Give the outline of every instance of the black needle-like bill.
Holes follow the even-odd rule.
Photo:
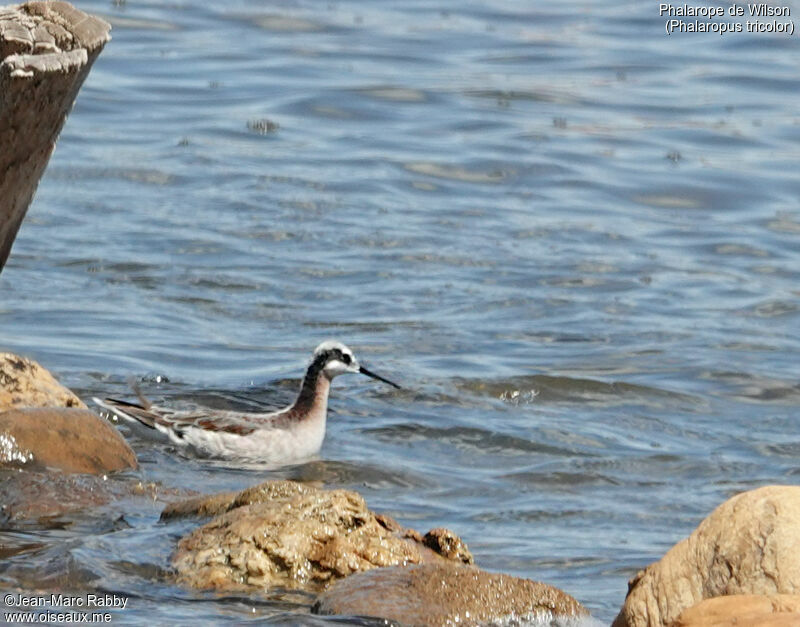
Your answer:
[[[360,373],[370,377],[388,384],[398,389],[402,389],[400,386],[372,372],[360,365],[359,370]]]

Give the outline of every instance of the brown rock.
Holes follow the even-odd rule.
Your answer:
[[[177,518],[194,516],[201,517],[208,517],[222,514],[238,507],[251,504],[289,498],[301,494],[306,494],[317,489],[321,485],[317,482],[311,483],[301,483],[285,480],[262,483],[238,492],[228,492],[211,495],[202,495],[167,505],[162,512],[161,519],[166,520]]]
[[[176,518],[193,517],[208,517],[218,515],[230,510],[236,497],[240,493],[234,492],[226,492],[213,495],[201,495],[173,503],[168,504],[163,510],[160,516],[161,520],[168,520]]]
[[[110,26],[104,21],[81,12],[66,2],[33,2],[0,8],[0,146],[4,147],[0,153],[0,271],[6,261],[17,232],[55,145],[56,140],[74,100],[94,61],[109,38]]]
[[[553,618],[588,616],[588,611],[573,597],[549,585],[506,575],[485,572],[476,568],[443,564],[427,564],[407,567],[380,568],[353,575],[333,584],[319,596],[312,609],[313,613],[379,617],[408,625],[442,626],[495,624],[510,620],[537,621],[547,625]]]
[[[427,532],[423,538],[423,544],[433,550],[447,559],[466,564],[473,564],[473,558],[466,545],[458,536],[448,529],[437,528]]]
[[[0,411],[14,408],[29,407],[73,407],[86,409],[86,405],[69,390],[57,382],[48,371],[32,360],[9,353],[0,353]]]
[[[682,612],[672,627],[795,627],[800,624],[800,595],[778,594],[769,595],[732,595],[708,599]]]
[[[671,625],[683,611],[706,599],[723,595],[792,593],[800,593],[800,486],[769,486],[737,495],[721,505],[705,519],[691,535],[670,549],[660,561],[639,572],[629,583],[629,591],[622,609],[614,622],[614,627]]]
[[[287,588],[319,590],[333,580],[376,567],[427,562],[446,563],[451,561],[409,536],[409,532],[387,517],[378,518],[368,509],[362,497],[356,493],[344,490],[321,490],[312,486],[285,481],[276,481],[263,484],[242,492],[231,503],[229,494],[220,497],[216,504],[230,509],[180,540],[173,561],[180,582],[191,587],[230,590],[279,586]],[[455,559],[458,563],[473,560],[462,541],[453,535],[443,531],[439,535],[449,538],[446,545],[459,547]],[[171,506],[167,511],[187,510],[179,506]],[[200,511],[203,506],[195,499],[195,508]]]
[[[163,502],[165,497],[174,497],[176,491],[162,488],[154,484],[95,475],[50,473],[31,471],[0,470],[0,522],[7,525],[34,520],[42,522],[72,514],[84,510],[102,506],[122,498],[140,498],[144,507]]]
[[[103,474],[120,470],[138,468],[135,454],[113,426],[88,410],[77,409],[47,408],[43,409],[14,409],[0,413],[0,466],[33,466],[59,470],[70,473]]]
[[[3,524],[25,521],[58,517],[71,512],[103,505],[111,501],[113,494],[108,483],[98,476],[84,475],[65,475],[54,473],[28,472],[14,472],[0,469],[0,513]]]

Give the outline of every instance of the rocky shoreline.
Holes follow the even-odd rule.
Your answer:
[[[0,451],[2,514],[7,525],[33,522],[42,517],[99,507],[117,499],[137,496],[164,501],[162,523],[196,518],[197,526],[177,541],[171,560],[173,571],[166,585],[228,593],[257,594],[274,589],[295,590],[314,595],[308,611],[324,615],[369,616],[412,625],[476,625],[521,622],[527,624],[578,624],[592,620],[587,609],[570,595],[548,584],[480,570],[465,542],[453,531],[437,528],[422,534],[370,509],[360,493],[287,480],[267,481],[241,491],[186,497],[180,490],[142,484],[131,472],[139,468],[134,454],[114,427],[93,413],[37,363],[9,353],[0,356]],[[613,627],[773,625],[800,624],[800,597],[794,594],[800,582],[800,486],[768,486],[734,496],[714,510],[691,535],[634,577]]]

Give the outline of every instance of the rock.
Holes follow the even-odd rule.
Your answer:
[[[707,599],[683,612],[671,627],[795,627],[800,624],[800,595],[779,594],[769,595],[734,595]]]
[[[500,574],[489,573],[476,568],[446,564],[427,564],[407,567],[380,568],[356,574],[336,582],[320,595],[312,608],[313,613],[377,617],[398,622],[405,625],[425,625],[429,626],[462,625],[507,624],[513,621],[535,621],[550,625],[553,619],[587,617],[589,612],[573,597],[547,584]]]
[[[38,468],[56,469],[69,473],[103,474],[138,467],[135,454],[114,427],[88,410],[80,409],[46,408],[42,409],[14,409],[0,413],[0,466],[30,466]]]
[[[135,454],[116,429],[107,422],[86,409],[85,404],[69,390],[58,383],[47,370],[34,361],[9,353],[0,353],[0,466],[22,466],[55,469],[71,473],[101,474],[138,467]]]
[[[6,470],[0,470],[0,520],[4,525],[22,521],[49,519],[82,509],[96,507],[111,502],[113,495],[106,482],[101,477],[89,475],[66,475],[37,472],[17,472]]]
[[[14,408],[29,407],[73,407],[86,409],[86,405],[69,390],[57,382],[50,373],[35,361],[9,353],[0,353],[0,411]]]
[[[213,495],[201,495],[167,505],[162,512],[160,518],[163,521],[177,518],[192,517],[209,517],[221,514],[230,510],[239,492],[226,492]]]
[[[50,2],[33,1],[0,8],[0,146],[4,147],[0,153],[0,247],[0,271],[5,263],[18,230],[55,145],[56,140],[74,100],[94,61],[109,38],[110,26],[104,21],[81,12],[66,2],[56,1]]]
[[[54,473],[0,469],[0,522],[5,525],[34,520],[49,520],[83,510],[99,507],[121,498],[141,498],[146,502],[163,501],[165,496],[175,495],[173,490],[165,491],[154,484],[95,475]]]
[[[444,557],[429,547],[416,531],[405,529],[390,518],[373,514],[359,494],[344,490],[323,490],[307,484],[299,484],[288,481],[273,481],[243,491],[233,498],[228,494],[216,497],[208,507],[199,499],[193,499],[190,505],[174,505],[167,508],[161,517],[219,509],[225,512],[180,540],[173,561],[179,583],[196,588],[212,588],[230,591],[256,587],[261,589],[277,586],[292,589],[318,590],[337,579],[372,568],[402,564],[435,563],[472,563],[472,558],[463,542],[449,531],[439,530],[428,538],[427,544],[444,546],[450,557]]]
[[[449,530],[441,528],[437,528],[426,533],[422,540],[423,544],[438,554],[452,561],[468,564],[473,564],[472,556],[464,542],[459,537]]]
[[[629,591],[622,609],[614,622],[614,627],[671,625],[683,611],[706,599],[725,595],[748,594],[800,593],[800,486],[769,486],[737,495],[716,508],[690,536],[672,547],[660,561],[639,572],[629,583]]]
[[[238,507],[251,504],[289,498],[298,495],[307,494],[318,489],[322,485],[317,482],[313,483],[301,483],[286,480],[265,482],[238,492],[228,492],[211,495],[202,495],[167,505],[162,512],[161,520],[191,516],[206,517],[222,514]]]

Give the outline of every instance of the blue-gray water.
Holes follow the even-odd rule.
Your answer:
[[[713,507],[735,492],[771,483],[796,483],[800,469],[800,176],[800,77],[797,38],[747,34],[666,35],[656,4],[640,2],[358,1],[209,2],[81,1],[77,5],[112,22],[113,38],[97,61],[79,96],[1,278],[0,345],[38,360],[84,397],[127,394],[127,378],[140,377],[145,392],[160,400],[246,397],[268,404],[290,400],[312,347],[330,336],[349,343],[369,366],[405,386],[398,392],[365,378],[343,377],[334,383],[328,433],[319,461],[279,473],[358,489],[372,506],[420,530],[443,525],[460,533],[484,568],[549,582],[574,595],[606,622],[624,600],[628,578],[692,530]],[[287,625],[304,601],[291,597],[221,598],[172,586],[165,572],[175,539],[189,526],[157,524],[159,508],[124,502],[60,528],[7,531],[4,542],[22,548],[0,568],[3,588],[29,587],[58,563],[69,572],[65,585],[100,588],[132,597],[118,620],[179,623],[270,618]],[[128,434],[142,461],[141,478],[204,491],[245,487],[270,476],[176,457],[170,450]]]

